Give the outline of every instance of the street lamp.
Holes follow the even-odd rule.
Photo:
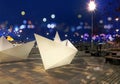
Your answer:
[[[90,3],[89,1],[88,7],[89,11],[94,11],[96,8],[95,0],[90,0]]]
[[[90,0],[90,2],[88,4],[88,9],[91,13],[91,47],[93,50],[93,38],[92,40],[93,32],[93,14],[96,8],[95,0]]]

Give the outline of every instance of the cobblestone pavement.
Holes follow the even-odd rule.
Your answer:
[[[120,84],[120,66],[118,65],[105,64],[104,62],[104,58],[102,57],[92,57],[88,55],[83,55],[79,54],[83,52],[79,52],[76,56],[74,60],[73,60],[71,64],[64,66],[63,66],[45,71],[41,60],[39,55],[34,53],[34,54],[30,56],[28,60],[16,62],[6,63],[1,63],[0,66],[0,84]]]

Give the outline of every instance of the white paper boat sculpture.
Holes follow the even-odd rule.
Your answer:
[[[1,49],[0,52],[0,63],[3,62],[17,61],[24,59],[26,59],[28,56],[31,50],[34,45],[34,42],[36,41],[31,41],[33,42],[30,42],[17,46],[10,47],[5,49]],[[9,43],[6,42],[2,44],[2,47],[4,45],[5,46],[9,44]],[[1,46],[1,43],[0,45]]]
[[[70,47],[63,44],[63,42],[59,42],[53,41],[44,37],[37,35],[36,33],[35,36],[38,46],[41,56],[41,60],[42,59],[45,70],[57,67],[64,65],[70,64],[72,60],[76,54],[78,50],[73,46],[74,47]],[[70,45],[72,45],[71,43]]]

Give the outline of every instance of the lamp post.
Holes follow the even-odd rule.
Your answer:
[[[96,8],[95,0],[90,0],[90,2],[88,4],[88,9],[91,13],[91,47],[93,50],[93,38],[92,40],[93,32],[93,26],[94,28],[93,21],[93,15]]]

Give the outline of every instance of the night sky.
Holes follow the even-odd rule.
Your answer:
[[[7,20],[11,22],[11,21],[13,22],[20,19],[20,20],[23,19],[30,19],[40,21],[42,21],[40,20],[44,17],[49,17],[52,13],[56,14],[57,18],[56,19],[61,22],[65,21],[69,21],[70,20],[81,11],[82,12],[80,13],[88,11],[86,9],[86,7],[87,3],[85,3],[89,1],[87,0],[73,0],[75,1],[71,0],[35,0],[37,1],[31,0],[11,0],[13,1],[9,0],[0,0],[0,19],[1,17],[0,21],[2,21]],[[20,14],[21,10],[22,11],[24,10],[26,13],[26,14],[23,18]]]
[[[91,26],[91,14],[88,10],[88,6],[89,0],[0,0],[0,22],[1,24],[5,24],[5,22],[7,22],[6,26],[6,30],[10,28],[11,24],[13,27],[12,29],[14,29],[15,25],[17,25],[19,26],[23,24],[23,20],[29,21],[30,20],[35,27],[35,28],[31,30],[29,29],[24,29],[21,35],[23,35],[25,38],[30,37],[28,38],[33,38],[33,33],[37,33],[43,35],[44,37],[46,33],[49,33],[48,36],[49,34],[48,38],[53,38],[55,34],[56,31],[60,31],[61,33],[61,37],[65,40],[64,35],[67,34],[69,38],[67,39],[72,39],[76,40],[75,35],[81,35],[84,33],[84,29],[82,30],[81,31],[76,29],[77,27],[78,26],[83,23],[84,24],[88,26]],[[97,28],[95,29],[94,30],[94,34],[100,33],[104,33],[104,30],[102,30],[99,28],[104,27],[99,23],[101,19],[105,25],[112,24],[114,28],[107,32],[109,32],[115,30],[115,29],[120,27],[119,24],[119,20],[116,24],[115,19],[120,17],[120,0],[95,0],[97,7],[94,13],[94,28]],[[54,23],[58,26],[55,27],[55,30],[51,29],[47,29],[47,26],[45,26],[49,23]],[[9,35],[17,39],[17,38],[13,33],[9,33],[4,35],[5,36]],[[55,19],[51,19],[51,14],[55,14]],[[43,20],[43,18],[47,18],[47,22],[45,23],[41,20]],[[25,11],[25,15],[21,15],[21,11]],[[112,18],[112,20],[108,21],[108,18]],[[86,33],[90,33],[90,30],[85,30],[89,32]],[[74,37],[71,36],[72,33]],[[80,16],[78,19],[78,15]],[[2,33],[4,32],[2,31],[1,31]],[[100,29],[100,31],[98,30]],[[83,33],[81,33],[82,31]]]

